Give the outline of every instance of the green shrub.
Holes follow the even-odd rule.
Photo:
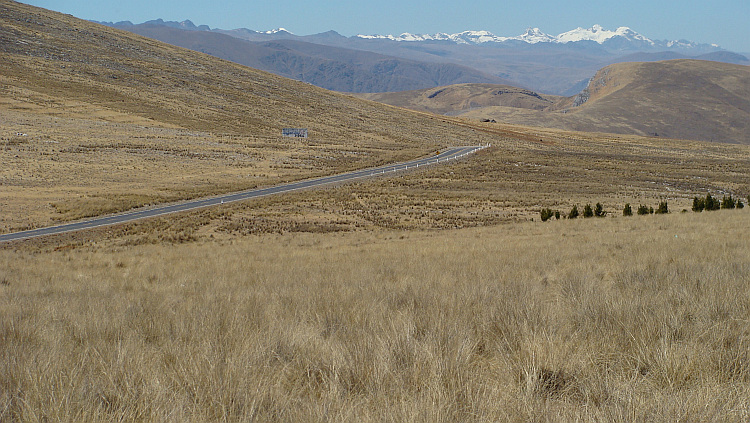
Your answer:
[[[736,202],[731,195],[727,196],[724,196],[721,202],[721,209],[734,209],[736,206]]]
[[[737,199],[737,203],[736,205],[737,209],[742,209],[744,208],[744,204],[741,199]]]
[[[594,214],[592,208],[590,204],[586,204],[584,208],[583,215],[584,218],[589,218],[594,216]]]
[[[638,215],[645,215],[649,214],[649,209],[647,206],[643,205],[639,205],[637,212]]]
[[[718,210],[720,207],[720,202],[718,199],[714,199],[710,194],[707,194],[705,200],[704,199],[705,209],[707,211]]]
[[[633,214],[632,208],[631,207],[629,203],[626,203],[623,210],[623,216],[632,216]]]
[[[606,216],[606,212],[603,209],[603,207],[601,203],[597,203],[594,210],[594,215],[597,217],[602,217]]]
[[[701,212],[703,211],[705,207],[705,200],[696,196],[693,200],[692,211],[695,212]]]
[[[578,205],[574,205],[568,215],[568,219],[574,219],[578,217],[579,216],[579,212],[577,206]]]
[[[561,215],[559,211],[555,211],[555,216],[556,220],[559,220],[561,217]]]
[[[667,201],[662,201],[664,202],[660,202],[658,207],[655,213],[658,214],[667,214],[669,213]]]
[[[547,208],[542,208],[540,212],[540,216],[542,221],[544,222],[548,220],[554,216],[554,212],[551,209]]]

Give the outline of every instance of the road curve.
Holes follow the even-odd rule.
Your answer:
[[[130,222],[137,220],[208,207],[255,198],[284,193],[338,183],[344,183],[363,178],[385,176],[391,173],[445,162],[463,157],[482,149],[487,146],[466,146],[450,148],[436,155],[404,162],[329,176],[305,180],[270,187],[249,190],[212,197],[199,199],[159,206],[141,210],[133,211],[54,226],[0,235],[0,243],[11,241],[52,235]]]

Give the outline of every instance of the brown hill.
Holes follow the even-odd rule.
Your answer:
[[[133,34],[20,3],[5,1],[0,2],[0,163],[0,231],[117,211],[144,205],[254,187],[419,156],[456,143],[479,144],[481,133],[436,118],[425,131],[426,116],[344,95]],[[308,128],[310,139],[301,140],[280,137],[284,127]]]
[[[750,144],[750,66],[687,59],[644,63],[620,63],[603,68],[591,80],[587,88],[577,96],[562,99],[549,96],[540,96],[535,100],[533,93],[517,89],[511,101],[483,102],[477,100],[476,92],[488,92],[483,84],[475,88],[461,85],[445,89],[452,94],[447,101],[438,103],[437,99],[428,99],[429,91],[372,95],[367,98],[417,110],[427,110],[442,114],[452,114],[474,119],[493,119],[499,122],[579,131],[612,133],[734,143]],[[556,104],[542,108],[553,98]],[[532,100],[524,102],[519,99]]]
[[[0,6],[0,57],[3,62],[0,90],[0,106],[26,112],[37,111],[57,116],[70,115],[74,110],[65,103],[78,102],[86,117],[98,116],[93,110],[103,111],[122,120],[143,121],[189,129],[277,138],[284,127],[308,127],[318,143],[345,141],[349,146],[376,145],[393,150],[415,148],[424,151],[445,145],[422,133],[424,116],[344,95],[150,39],[138,35],[15,2],[3,2]],[[445,123],[460,138],[472,131]]]
[[[627,132],[636,134],[710,141],[750,143],[750,67],[716,62],[691,60],[677,60],[651,63],[628,63],[613,65],[603,69],[593,78],[586,92],[578,96],[578,103],[582,102],[587,94],[591,97],[579,107],[567,110],[570,123],[581,129],[620,133]]]
[[[537,110],[544,110],[552,106],[562,98],[557,96],[547,95],[541,95],[532,91],[505,85],[483,84],[459,84],[421,90],[390,93],[372,93],[357,95],[362,98],[416,110],[440,114],[455,115],[475,109],[493,106],[501,106]]]

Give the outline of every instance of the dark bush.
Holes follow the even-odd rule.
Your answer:
[[[568,215],[568,219],[574,219],[578,217],[579,216],[579,212],[577,206],[578,205],[574,205]]]
[[[594,216],[594,214],[592,208],[590,204],[586,204],[584,208],[583,215],[584,218],[589,218]]]
[[[601,203],[598,203],[595,205],[594,214],[597,217],[602,217],[606,216],[606,212],[603,209],[603,207]]]
[[[692,211],[695,212],[701,212],[703,211],[705,207],[705,200],[696,196],[693,200]]]
[[[554,216],[554,212],[551,209],[547,208],[543,208],[540,212],[540,216],[542,221],[544,222],[548,220],[552,217]]]
[[[736,206],[736,202],[731,195],[727,196],[724,196],[721,202],[721,209],[734,209]]]
[[[632,216],[633,214],[632,208],[631,207],[629,203],[626,203],[623,210],[623,216]]]
[[[662,201],[664,202],[660,202],[658,207],[656,211],[654,212],[657,214],[667,214],[669,213],[667,201]]]
[[[645,215],[649,214],[649,209],[647,206],[643,205],[639,205],[637,212],[638,215]]]
[[[718,199],[714,199],[710,194],[707,194],[705,200],[704,199],[705,210],[708,211],[716,210],[720,209],[721,205],[719,200]]]

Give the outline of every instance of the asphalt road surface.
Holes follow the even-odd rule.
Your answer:
[[[137,220],[208,207],[255,198],[322,186],[330,184],[338,184],[352,181],[363,178],[385,176],[397,172],[442,163],[460,158],[484,148],[484,146],[468,146],[451,148],[436,155],[410,161],[361,170],[335,175],[299,181],[265,188],[255,189],[206,198],[159,206],[151,208],[100,217],[88,220],[0,235],[0,242],[4,242],[32,238],[130,222]]]

